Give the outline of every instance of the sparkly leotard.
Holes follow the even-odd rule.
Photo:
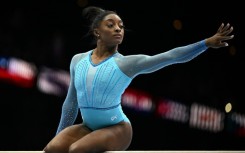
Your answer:
[[[58,133],[65,128],[73,124],[80,110],[83,122],[87,127],[93,130],[116,124],[122,121],[130,122],[126,115],[123,112],[121,105],[121,97],[125,90],[137,75],[151,73],[169,65],[174,64],[187,62],[204,52],[207,48],[204,40],[185,46],[175,48],[171,50],[152,56],[142,54],[125,56],[117,52],[100,63],[98,64],[94,64],[91,59],[92,50],[85,53],[76,54],[72,59],[70,66],[70,75],[71,77],[70,84],[67,95],[63,104],[61,118],[57,132]]]

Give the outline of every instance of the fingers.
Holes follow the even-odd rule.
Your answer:
[[[229,23],[228,23],[224,26],[223,31],[226,31],[231,27]]]
[[[208,42],[210,47],[216,48],[225,47],[229,45],[226,41],[227,41],[234,38],[234,37],[235,36],[230,34],[232,33],[234,29],[233,26],[230,25],[230,23],[224,24],[223,22],[218,29],[216,34],[209,39],[208,38],[209,42]]]
[[[224,23],[222,23],[218,29],[217,33],[218,32],[219,34],[222,30],[224,26]]]
[[[224,41],[229,40],[234,38],[234,35],[230,35],[232,36],[224,36],[220,37],[220,41]]]
[[[228,46],[228,43],[226,42],[224,42],[220,44],[219,47],[224,47]]]
[[[228,35],[233,31],[233,27],[229,25],[228,25],[224,32],[223,31],[223,35],[227,36]]]
[[[219,36],[220,43],[219,47],[224,47],[228,46],[228,43],[226,41],[234,38],[234,35],[230,35],[233,30],[234,30],[232,26],[228,23],[224,26],[224,23],[223,26],[220,30],[220,34],[219,32],[220,38]]]
[[[220,35],[225,36],[229,35],[234,29],[233,30],[233,26],[231,26],[228,22],[225,26],[222,22],[221,26],[220,26],[218,31]]]

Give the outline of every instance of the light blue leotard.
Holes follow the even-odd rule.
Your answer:
[[[90,130],[94,130],[116,124],[122,121],[130,122],[129,120],[122,110],[121,101],[121,97],[125,90],[137,75],[151,73],[169,65],[174,64],[187,62],[204,52],[207,48],[204,40],[185,46],[175,48],[165,52],[152,56],[142,54],[125,56],[117,52],[100,63],[95,65],[91,60],[92,49],[85,53],[80,53],[73,56],[70,66],[70,75],[71,79],[67,95],[63,104],[61,117],[57,132],[57,134],[62,130],[67,127],[74,124],[79,111],[79,109],[84,123]]]

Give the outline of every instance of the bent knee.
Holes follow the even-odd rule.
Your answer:
[[[94,147],[92,148],[86,145],[80,145],[82,144],[76,145],[78,144],[73,144],[69,147],[69,151],[67,152],[72,153],[85,153],[98,152],[97,148],[98,149],[99,148]]]
[[[60,144],[58,143],[54,143],[56,144],[52,143],[50,144],[49,144],[44,148],[44,152],[47,153],[67,153],[68,151],[68,149]]]

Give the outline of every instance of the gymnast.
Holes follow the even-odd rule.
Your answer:
[[[90,23],[89,33],[94,37],[96,47],[83,53],[78,53],[72,57],[70,64],[70,83],[66,97],[62,106],[62,111],[60,121],[56,134],[48,144],[44,148],[44,153],[101,153],[107,151],[122,151],[127,150],[131,143],[133,134],[132,127],[130,121],[124,113],[121,104],[121,99],[122,95],[133,79],[138,75],[152,73],[169,65],[188,62],[204,52],[209,48],[219,48],[228,46],[227,41],[233,39],[234,35],[231,35],[233,28],[229,23],[220,25],[216,33],[212,36],[188,45],[177,47],[152,56],[142,54],[125,56],[118,51],[118,47],[123,41],[125,29],[123,21],[115,11],[107,10],[99,7],[89,6],[83,9],[83,15]],[[82,118],[82,123],[74,124],[79,112]]]

